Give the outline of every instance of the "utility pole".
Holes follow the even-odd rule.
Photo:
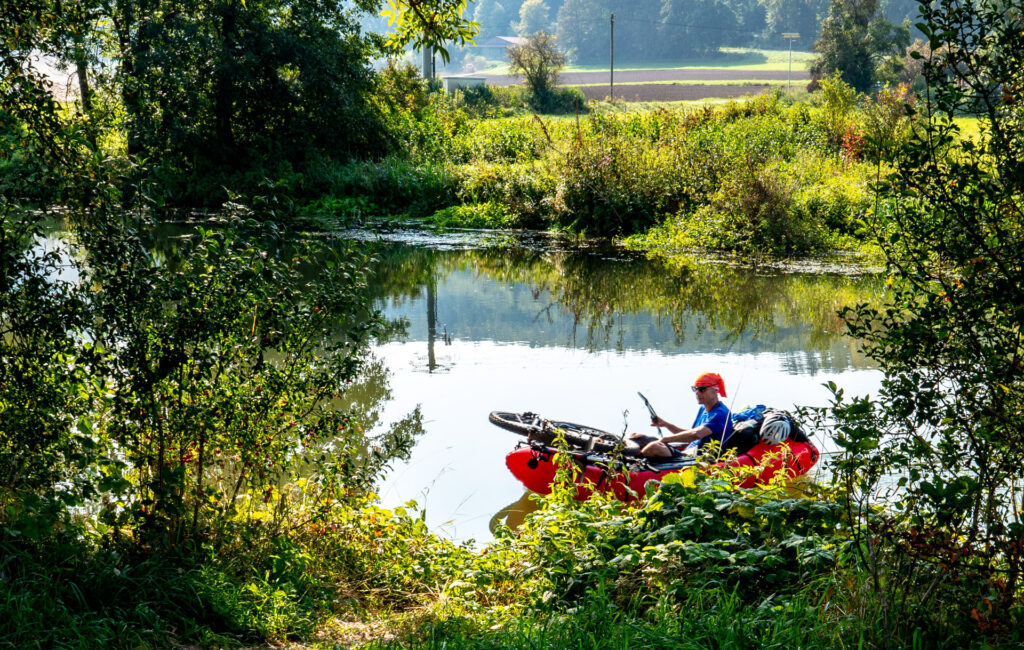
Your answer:
[[[610,13],[610,98],[614,101],[614,13]]]
[[[427,313],[428,337],[427,341],[428,345],[428,372],[432,373],[437,367],[435,352],[437,309],[436,281],[436,275],[432,272],[427,283]]]
[[[787,80],[787,93],[791,93],[791,79],[792,57],[792,42],[800,37],[800,33],[781,33],[781,37],[789,41],[789,68]]]

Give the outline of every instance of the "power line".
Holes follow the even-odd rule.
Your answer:
[[[677,23],[618,17],[617,22],[627,22],[652,25],[657,26],[664,26],[689,28],[748,34],[751,30],[745,29],[707,25]],[[577,24],[598,24],[603,25],[607,24],[605,19],[589,18],[574,18],[571,22]]]

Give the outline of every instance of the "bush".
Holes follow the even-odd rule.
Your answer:
[[[845,173],[841,173],[825,164],[824,159],[813,157],[802,157],[787,168],[796,184],[793,196],[793,209],[800,219],[816,231],[812,236],[812,250],[822,250],[832,244],[831,233],[839,236],[854,237],[860,228],[859,221],[872,206],[872,198],[868,184],[868,170],[864,168],[852,168]]]
[[[466,152],[454,146],[459,135],[465,133],[470,124],[469,115],[452,101],[444,92],[427,92],[422,106],[418,94],[412,109],[396,100],[382,104],[381,110],[392,138],[390,150],[391,155],[414,163],[433,164],[444,162],[463,162],[467,157]]]
[[[779,103],[769,98],[745,109],[729,108],[720,113],[704,110],[691,113],[662,111],[642,114],[614,115],[591,115],[576,136],[566,157],[556,200],[557,217],[566,225],[597,234],[629,234],[646,229],[673,214],[688,214],[717,195],[719,204],[728,201],[738,186],[722,187],[727,179],[753,167],[758,168],[777,160],[790,159],[813,142],[810,130],[803,125],[791,125],[782,118]]]
[[[556,88],[549,95],[545,107],[542,112],[553,114],[585,114],[589,112],[588,101],[582,90],[575,88]]]
[[[422,78],[418,69],[410,63],[400,63],[393,59],[389,59],[378,75],[378,80],[376,98],[381,102],[393,110],[398,109],[407,111],[415,117],[420,117],[430,104],[431,100],[427,81]]]
[[[529,110],[529,90],[521,86],[497,86],[484,85],[469,88],[457,89],[450,98],[453,107],[466,111],[470,115],[477,118],[511,117]]]
[[[24,149],[25,127],[4,111],[0,109],[0,168],[0,196],[2,201],[22,201],[43,207],[59,199],[55,184],[44,181],[51,172],[38,157],[34,157]]]
[[[797,210],[793,200],[794,188],[777,170],[766,168],[738,169],[724,179],[719,190],[712,195],[708,202],[691,213],[682,212],[639,240],[661,249],[709,249],[726,251],[759,257],[804,253],[813,250],[808,225]]]
[[[863,113],[865,122],[864,133],[869,159],[876,162],[891,159],[908,139],[910,135],[911,120],[910,116],[915,102],[913,96],[909,95],[909,86],[902,85],[895,88],[886,87],[877,92],[873,101],[866,102]]]
[[[514,228],[519,224],[515,215],[510,213],[502,206],[493,202],[486,203],[454,206],[437,211],[426,219],[427,223],[440,227],[483,228],[491,229]]]
[[[706,248],[762,257],[811,254],[850,246],[858,227],[857,221],[872,205],[867,183],[869,169],[855,166],[843,170],[837,169],[832,157],[817,155],[813,151],[788,162],[779,162],[760,168],[754,164],[735,167],[726,172],[717,189],[693,210],[683,209],[643,235],[629,238],[628,245],[666,252]]]
[[[555,192],[556,180],[546,172],[527,165],[495,165],[479,164],[459,169],[457,180],[459,187],[458,199],[464,203],[495,203],[501,206],[504,212],[515,217],[515,222],[521,227],[543,227],[550,224],[554,217],[552,198]]]
[[[364,197],[368,204],[386,213],[393,214],[405,212],[415,215],[429,214],[441,207],[452,204],[458,188],[452,175],[445,165],[416,164],[400,157],[391,156],[379,162],[371,161],[332,166],[321,173],[330,194],[337,197]]]
[[[560,485],[514,535],[502,536],[466,570],[467,578],[453,588],[450,596],[518,606],[533,611],[570,610],[587,598],[603,598],[632,617],[659,607],[673,608],[704,589],[737,596],[738,604],[755,606],[766,599],[799,599],[809,586],[827,583],[837,565],[847,561],[847,546],[842,539],[843,504],[827,491],[813,490],[795,498],[777,486],[766,489],[738,490],[730,480],[712,479],[698,472],[695,486],[682,486],[683,477],[676,475],[653,489],[647,500],[625,510],[614,498],[600,493],[581,503],[574,501],[575,487],[570,483]]]
[[[849,130],[853,123],[853,115],[857,102],[857,91],[841,79],[839,73],[835,73],[831,76],[825,77],[820,80],[821,94],[820,104],[815,116],[816,120],[823,132],[828,143],[835,151],[839,151],[844,134]]]
[[[457,146],[466,150],[475,165],[481,162],[518,161],[531,160],[540,157],[546,147],[545,135],[536,122],[528,118],[508,118],[479,121],[469,128]]]
[[[603,141],[596,139],[588,141],[576,140],[566,157],[554,202],[557,220],[564,225],[595,235],[613,235],[638,231],[654,225],[660,215],[676,206],[681,198],[677,192],[672,192],[674,180],[662,171],[673,163],[664,154],[631,145],[626,141]]]
[[[788,254],[806,252],[808,248],[806,224],[801,222],[793,204],[794,186],[775,170],[752,165],[734,169],[707,204],[696,211],[691,222],[698,237],[706,241],[705,247],[728,250],[748,254]]]

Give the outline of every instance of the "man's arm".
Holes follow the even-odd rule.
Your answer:
[[[671,433],[661,438],[661,442],[667,443],[672,442],[690,442],[701,439],[711,434],[712,430],[708,426],[704,425],[694,428],[684,429],[664,420],[660,416],[652,422],[652,426],[658,426],[667,428]]]
[[[660,441],[666,443],[677,442],[690,442],[701,439],[711,434],[712,430],[708,427],[703,425],[699,427],[683,430],[676,427],[674,433],[662,437]]]

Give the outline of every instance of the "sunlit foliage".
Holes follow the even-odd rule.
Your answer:
[[[862,558],[871,575],[886,630],[897,634],[909,626],[962,625],[993,636],[1019,630],[1024,608],[1021,589],[1024,529],[1021,523],[1020,482],[1024,450],[1020,433],[1024,425],[1024,347],[1021,340],[1024,232],[1021,154],[1023,143],[1020,51],[1024,48],[1021,14],[1002,3],[983,1],[922,4],[930,46],[924,70],[930,88],[916,108],[924,114],[909,140],[890,154],[893,168],[878,185],[880,196],[886,200],[865,224],[884,252],[893,293],[885,307],[851,306],[845,313],[851,334],[867,340],[866,350],[886,374],[878,399],[850,398],[836,387],[835,434],[845,453],[839,466],[850,490]],[[960,132],[958,116],[976,117],[980,133],[970,138]]]

